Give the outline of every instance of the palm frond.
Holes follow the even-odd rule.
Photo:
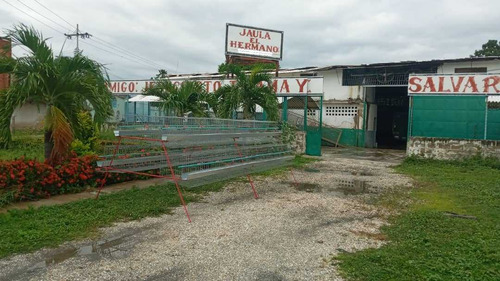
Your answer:
[[[162,111],[166,113],[173,109],[179,117],[190,111],[196,116],[204,116],[205,114],[201,105],[202,98],[201,97],[205,95],[204,85],[197,81],[185,81],[178,86],[174,84],[169,80],[165,79],[158,79],[153,86],[146,90],[144,94],[158,97],[162,100],[156,104]]]
[[[225,86],[219,89],[218,93],[220,94],[219,116],[225,118],[230,118],[234,110],[242,107],[245,118],[254,118],[256,111],[256,106],[259,105],[265,110],[268,115],[268,119],[276,121],[279,117],[277,98],[273,90],[270,75],[265,72],[261,66],[256,66],[248,73],[242,71],[241,67],[236,66],[232,67],[228,65],[227,68],[228,73],[236,76],[236,84]]]
[[[11,38],[13,45],[22,45],[28,48],[32,53],[35,58],[41,62],[47,62],[53,60],[53,52],[47,44],[47,39],[44,38],[41,33],[36,30],[33,26],[28,26],[24,24],[19,24],[12,29],[8,31],[8,37]]]
[[[71,129],[71,126],[63,112],[63,111],[55,106],[50,106],[47,110],[45,129],[52,133],[51,140],[54,144],[52,152],[49,160],[47,161],[51,164],[59,163],[63,159],[67,156],[71,142],[73,141],[73,133]]]
[[[70,57],[54,57],[53,53],[43,36],[32,27],[21,24],[11,29],[8,34],[14,45],[23,45],[32,53],[27,56],[14,59],[0,58],[0,72],[8,72],[12,78],[11,87],[0,97],[0,101],[4,106],[0,107],[0,146],[5,147],[10,140],[10,119],[15,108],[28,101],[33,102],[36,106],[45,105],[50,109],[46,117],[50,125],[46,130],[55,130],[52,139],[54,143],[54,154],[51,160],[62,156],[64,151],[69,147],[74,132],[79,130],[79,125],[77,113],[84,109],[94,111],[94,121],[98,124],[103,123],[113,113],[111,103],[112,95],[106,85],[109,81],[109,77],[104,66],[80,54]]]

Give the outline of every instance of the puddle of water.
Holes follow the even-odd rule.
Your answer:
[[[47,266],[52,264],[56,264],[68,259],[74,256],[78,253],[78,249],[73,247],[69,248],[67,248],[56,252],[45,258],[45,265]]]
[[[322,164],[324,165],[319,166],[325,169],[322,169],[322,170],[310,168],[304,168],[305,173],[306,172],[317,173],[324,171],[322,172],[328,173],[337,174],[349,176],[375,176],[376,174],[370,171],[365,169],[357,170],[338,170],[338,168],[333,168],[327,165]]]
[[[296,184],[293,182],[284,182],[295,188],[297,190],[311,193],[316,192],[320,192],[324,191],[341,193],[345,195],[356,195],[370,193],[369,188],[371,186],[367,181],[356,179],[347,179],[343,180],[339,179],[334,181],[334,187],[324,189],[321,185],[317,184],[309,183],[300,183]]]
[[[137,242],[135,242],[131,239],[126,239],[133,235],[131,234],[112,239],[95,241],[90,244],[84,245],[77,248],[73,247],[58,249],[46,255],[44,259],[44,264],[46,267],[52,265],[60,263],[70,258],[78,256],[84,256],[91,259],[98,259],[102,257],[115,258],[123,257]]]
[[[319,184],[305,183],[299,183],[297,184],[291,183],[295,188],[295,189],[299,191],[312,192],[318,192],[322,190],[321,186]]]
[[[374,174],[365,170],[359,170],[357,171],[351,171],[350,174],[356,176],[373,176]]]
[[[355,195],[367,193],[369,192],[368,190],[369,184],[365,181],[357,179],[352,179],[348,180],[338,180],[337,182],[338,186],[337,190],[341,190],[345,195]]]
[[[389,162],[394,162],[394,161],[398,162],[402,160],[405,156],[404,150],[377,149],[334,149],[329,152],[340,157],[350,159],[356,159],[376,161]]]
[[[322,172],[318,169],[316,169],[307,167],[305,168],[304,169],[305,172],[313,173],[317,173]]]

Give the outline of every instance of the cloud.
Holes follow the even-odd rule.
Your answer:
[[[218,64],[224,61],[225,23],[233,23],[275,29],[284,31],[284,56],[281,67],[298,67],[315,65],[352,64],[412,60],[467,57],[489,39],[498,39],[500,2],[495,0],[463,1],[397,0],[367,1],[322,1],[318,0],[304,1],[295,0],[269,1],[258,0],[250,1],[191,1],[101,1],[92,0],[82,1],[71,0],[65,1],[48,0],[41,3],[75,25],[79,23],[82,30],[93,34],[95,38],[82,40],[81,47],[87,55],[107,65],[112,77],[143,79],[153,76],[160,67],[174,73],[215,72]],[[0,9],[0,27],[7,28],[18,22],[31,23],[48,37],[52,37],[51,43],[54,49],[59,51],[65,39],[63,35],[43,25],[9,5],[2,5]],[[35,2],[22,0],[40,13],[63,25],[66,29],[47,21],[14,0],[6,1],[63,32],[67,32],[72,28]],[[69,55],[76,44],[74,39],[66,42],[63,54]],[[19,55],[22,50],[16,48],[15,53]],[[102,40],[118,47],[111,47]]]

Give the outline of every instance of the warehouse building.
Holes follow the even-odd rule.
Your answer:
[[[334,128],[342,130],[338,144],[348,146],[405,149],[411,137],[424,137],[483,140],[500,140],[500,124],[498,103],[493,91],[489,97],[482,95],[456,95],[436,97],[415,97],[414,104],[410,105],[410,98],[408,94],[408,79],[411,74],[491,74],[500,73],[500,57],[485,57],[420,61],[412,61],[358,65],[336,65],[324,67],[308,67],[279,70],[279,77],[288,79],[323,78],[323,98],[322,111],[318,106],[308,109],[308,118],[319,119],[320,113],[325,126],[323,134]],[[202,80],[212,92],[218,80],[223,79],[222,75],[217,73],[202,74],[170,75],[170,79],[175,82],[189,79]],[[141,107],[140,112],[147,113],[148,103],[141,103],[121,110],[130,113],[138,113],[137,106]],[[277,86],[276,90],[279,95],[287,87]],[[490,88],[498,92],[500,84]],[[125,93],[128,86],[124,84]],[[296,114],[302,114],[299,109]],[[414,114],[411,119],[409,114]],[[485,116],[489,117],[486,121]]]

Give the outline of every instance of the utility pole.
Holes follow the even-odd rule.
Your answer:
[[[92,35],[87,32],[83,33],[80,33],[79,26],[77,23],[76,33],[70,34],[64,34],[67,38],[71,40],[73,36],[74,37],[75,36],[77,40],[77,45],[75,49],[75,55],[79,53],[80,53],[79,44],[79,38],[83,39],[90,38]]]

